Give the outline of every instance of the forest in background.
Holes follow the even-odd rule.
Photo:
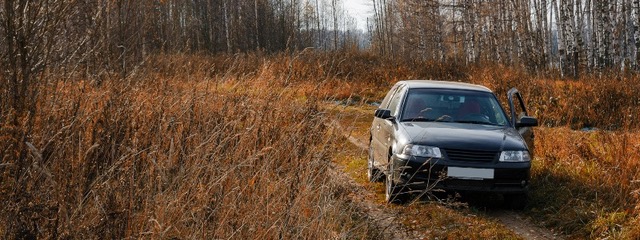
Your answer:
[[[640,2],[635,0],[515,0],[509,1],[487,0],[373,0],[375,8],[375,25],[371,27],[375,51],[383,55],[400,56],[441,61],[458,61],[464,64],[498,63],[509,66],[524,67],[529,70],[537,71],[556,70],[563,76],[576,78],[583,72],[599,72],[605,69],[619,71],[638,70],[640,66]]]
[[[3,0],[0,9],[0,46],[1,68],[5,68],[3,86],[16,88],[17,81],[28,85],[44,70],[63,74],[82,68],[89,78],[111,73],[125,75],[151,54],[183,53],[228,54],[259,51],[270,53],[285,51],[298,51],[309,48],[325,51],[345,50],[368,51],[384,57],[452,62],[464,65],[495,63],[515,67],[523,67],[533,72],[558,71],[562,76],[578,78],[580,73],[599,72],[603,70],[625,71],[638,69],[640,58],[640,2],[633,0],[518,0],[508,1],[486,0],[371,0],[371,16],[367,22],[367,33],[357,29],[355,19],[347,14],[341,0],[166,0],[142,1],[121,0],[109,1],[63,0],[29,1]]]

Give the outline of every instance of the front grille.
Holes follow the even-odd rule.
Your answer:
[[[489,162],[495,160],[499,152],[493,151],[483,151],[471,150],[449,149],[444,149],[449,159],[455,161],[476,161]]]

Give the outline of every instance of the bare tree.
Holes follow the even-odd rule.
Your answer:
[[[404,54],[403,50],[399,51],[401,56],[425,58],[431,58],[439,53],[445,54],[440,59],[450,59],[463,52],[466,64],[477,64],[487,61],[538,69],[557,68],[562,73],[577,79],[581,71],[614,67],[638,66],[640,51],[640,3],[636,0],[517,0],[505,1],[483,0],[432,0],[426,1],[404,0],[373,0],[374,8],[373,45],[381,55],[396,55],[395,45],[402,49],[412,49],[414,54]]]

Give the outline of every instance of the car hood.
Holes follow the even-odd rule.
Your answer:
[[[404,122],[400,124],[401,130],[405,132],[404,136],[408,136],[407,143],[435,146],[442,148],[491,151],[514,150],[528,150],[525,142],[516,129],[506,126],[498,126],[475,124],[440,122]]]

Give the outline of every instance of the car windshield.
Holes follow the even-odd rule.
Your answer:
[[[503,126],[508,125],[508,121],[504,111],[493,94],[488,92],[471,91],[467,90],[433,89],[410,89],[404,101],[401,114],[401,121],[438,121],[494,125]]]

